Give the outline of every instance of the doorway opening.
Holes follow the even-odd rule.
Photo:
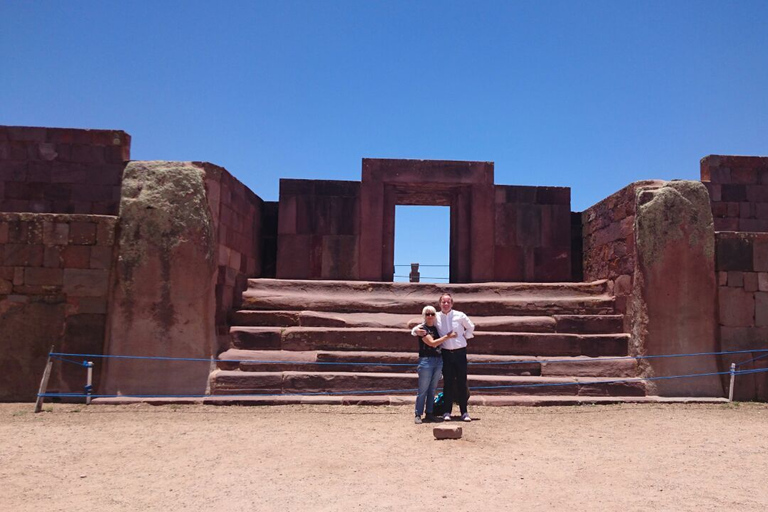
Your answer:
[[[420,282],[435,283],[448,283],[450,279],[450,206],[395,205],[394,282],[409,282],[409,275],[411,271],[411,263],[419,263]]]

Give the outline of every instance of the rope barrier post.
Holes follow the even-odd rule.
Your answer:
[[[729,398],[729,402],[732,402],[733,400],[734,391],[735,377],[736,364],[732,363],[730,367],[730,375]]]
[[[94,364],[91,360],[84,363],[87,369],[87,374],[85,390],[86,396],[86,405],[90,405],[91,401],[91,397],[93,388],[92,386],[93,376],[93,370]]]
[[[51,372],[52,366],[52,360],[51,353],[53,353],[54,347],[53,345],[49,352],[47,361],[41,381],[38,393],[34,411],[36,413],[42,412],[42,409],[44,398],[43,396],[47,390],[47,387]]]

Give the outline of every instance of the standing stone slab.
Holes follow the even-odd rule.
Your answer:
[[[658,189],[639,189],[637,199],[638,206],[635,227],[637,262],[634,276],[632,332],[635,351],[648,355],[706,352],[717,351],[716,277],[714,251],[714,229],[707,190],[701,182],[673,181]],[[643,376],[655,377],[715,372],[719,371],[714,357],[682,357],[646,360],[642,365]],[[723,389],[718,376],[661,380],[651,383],[657,394],[667,396],[723,396]]]
[[[119,255],[109,321],[110,331],[106,354],[177,357],[209,358],[215,349],[215,237],[212,216],[206,197],[204,169],[198,164],[183,162],[130,162],[125,170],[120,208]],[[210,367],[204,362],[109,360],[105,367],[104,392],[109,394],[204,394]]]

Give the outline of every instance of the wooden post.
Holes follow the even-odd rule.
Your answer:
[[[47,391],[47,387],[51,371],[52,365],[51,353],[53,352],[55,346],[52,346],[49,352],[47,362],[41,381],[39,389],[35,407],[34,412],[37,413],[41,412],[44,399],[45,398],[41,396]]]
[[[729,402],[733,401],[735,377],[735,371],[736,367],[735,363],[732,363],[730,369],[730,376],[729,397]]]

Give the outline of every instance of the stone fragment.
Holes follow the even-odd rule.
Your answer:
[[[462,437],[463,431],[462,427],[458,425],[447,425],[444,424],[433,427],[433,434],[435,438],[439,440],[448,439],[459,439]]]

